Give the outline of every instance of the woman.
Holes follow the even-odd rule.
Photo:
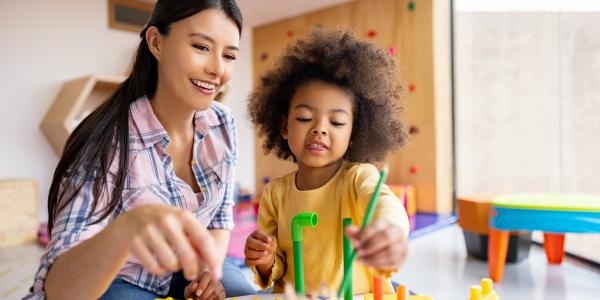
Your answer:
[[[183,297],[185,285],[193,287],[195,297],[203,299],[224,298],[228,283],[219,281],[232,225],[232,196],[236,150],[234,121],[229,110],[212,100],[230,78],[237,54],[242,27],[241,14],[235,0],[158,0],[148,24],[141,33],[141,39],[130,75],[112,96],[85,119],[69,137],[53,178],[48,199],[50,241],[28,298],[105,299],[153,299],[159,296]],[[238,294],[254,292],[238,273],[224,276],[234,280],[231,290]]]

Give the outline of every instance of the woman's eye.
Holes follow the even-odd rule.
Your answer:
[[[227,60],[234,61],[237,59],[236,56],[230,55],[224,55],[224,56]]]
[[[203,51],[207,51],[209,50],[208,47],[207,47],[204,45],[199,44],[195,44],[194,46],[193,44],[193,47],[199,50]]]
[[[311,119],[309,118],[301,118],[299,117],[295,119],[298,120],[296,121],[302,122],[302,123],[311,121]]]

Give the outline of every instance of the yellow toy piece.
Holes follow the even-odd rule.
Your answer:
[[[390,294],[383,294],[383,300],[396,300],[396,295]],[[364,295],[364,300],[374,300],[374,295],[373,293],[369,293]]]
[[[469,300],[499,300],[499,296],[493,289],[493,281],[489,278],[483,278],[481,281],[481,286],[473,285],[470,290],[470,295]]]

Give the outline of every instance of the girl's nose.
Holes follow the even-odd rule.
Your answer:
[[[312,133],[313,132],[315,134],[319,134],[326,135],[326,131],[322,129],[313,129]]]

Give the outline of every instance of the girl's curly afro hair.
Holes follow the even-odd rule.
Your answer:
[[[402,89],[395,60],[384,51],[371,43],[359,40],[353,33],[342,31],[326,31],[317,29],[306,39],[301,39],[290,45],[275,67],[262,76],[260,84],[249,96],[248,111],[251,120],[259,130],[260,135],[265,137],[263,148],[266,154],[273,150],[282,159],[294,158],[286,140],[280,135],[282,123],[287,119],[290,102],[299,86],[311,80],[318,80],[334,84],[349,92],[353,97],[354,114],[352,135],[345,158],[354,162],[374,162],[383,160],[388,153],[402,146],[408,138],[404,124],[401,120],[402,106],[400,100]]]

